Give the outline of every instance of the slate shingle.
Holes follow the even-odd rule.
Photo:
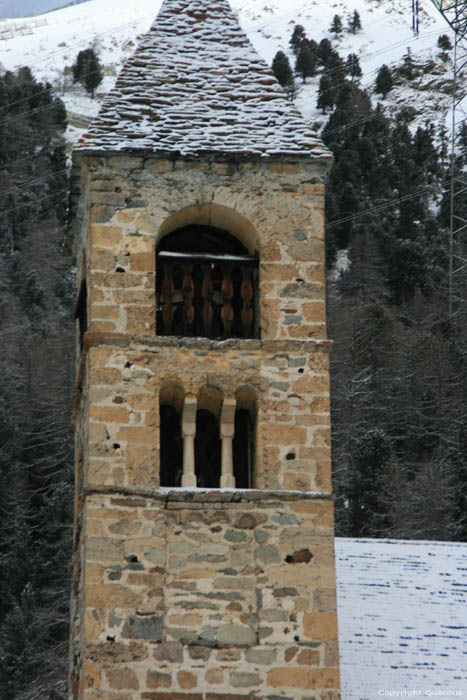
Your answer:
[[[76,147],[78,152],[122,152],[133,150],[178,154],[188,156],[204,153],[219,153],[268,157],[285,155],[330,158],[329,152],[290,101],[266,64],[258,55],[234,15],[227,0],[165,0],[157,18],[134,54],[124,66],[114,88],[109,93],[100,112]]]

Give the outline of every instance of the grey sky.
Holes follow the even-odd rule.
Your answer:
[[[35,15],[43,13],[69,4],[73,4],[72,0],[0,0],[0,19]],[[77,4],[86,0],[76,0],[76,4]]]

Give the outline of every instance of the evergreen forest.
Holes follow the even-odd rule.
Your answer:
[[[357,55],[341,56],[328,39],[316,42],[297,24],[289,44],[296,63],[293,67],[283,51],[272,68],[292,99],[310,77],[319,77],[318,108],[322,114],[320,133],[335,157],[327,188],[328,334],[335,341],[332,356],[332,441],[337,535],[355,537],[385,537],[466,541],[467,535],[467,350],[465,246],[461,239],[450,242],[450,175],[467,171],[467,127],[459,129],[455,157],[449,155],[449,136],[441,125],[422,122],[411,105],[402,108],[391,118],[383,107],[394,83],[410,80],[417,67],[410,55],[399,68],[381,67],[375,87],[380,103],[360,86],[361,72]],[[47,84],[37,83],[28,67],[0,76],[0,335],[2,378],[0,385],[0,696],[4,700],[64,700],[68,649],[68,610],[73,504],[73,472],[71,420],[74,383],[74,283],[72,262],[61,254],[67,213],[68,181],[64,136],[66,109]],[[347,29],[334,17],[332,33],[360,31],[360,19],[355,13]],[[467,219],[467,196],[465,192],[457,200],[457,214]],[[450,276],[450,259],[460,271]]]
[[[0,391],[0,699],[37,698],[64,698],[68,650],[68,610],[73,500],[73,455],[70,423],[73,392],[73,368],[74,325],[72,319],[74,284],[70,261],[61,254],[68,199],[68,180],[64,137],[66,114],[62,101],[53,96],[49,85],[37,83],[27,67],[15,73],[5,72],[0,78],[0,359],[2,379]]]
[[[301,25],[295,26],[289,42],[295,68],[284,52],[277,52],[272,65],[273,72],[292,98],[310,75],[319,81],[317,108],[322,110],[323,122],[316,127],[335,158],[326,189],[326,254],[328,273],[327,303],[328,335],[335,342],[331,358],[333,483],[336,500],[336,534],[340,536],[465,541],[467,537],[467,417],[466,236],[450,237],[452,174],[456,179],[454,230],[467,220],[467,122],[460,123],[453,157],[445,124],[426,123],[413,106],[405,105],[390,117],[383,102],[394,86],[408,84],[421,70],[408,49],[399,66],[381,66],[375,78],[374,92],[381,102],[360,86],[362,72],[356,55],[341,56],[329,39],[312,40]],[[337,35],[343,31],[358,32],[362,26],[357,12],[346,29],[338,15],[329,30]],[[448,61],[449,38],[443,34],[438,41],[439,61]]]

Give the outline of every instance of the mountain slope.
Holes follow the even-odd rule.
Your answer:
[[[356,0],[335,2],[331,5],[321,0],[276,0],[269,2],[254,0],[232,0],[231,4],[258,51],[269,64],[278,49],[290,52],[289,41],[294,25],[301,22],[308,36],[318,42],[323,38],[333,38],[329,30],[333,16],[340,13],[345,26],[354,9],[360,13],[363,31],[353,34],[345,32],[334,44],[341,55],[356,53],[359,57],[364,75],[362,83],[364,87],[373,85],[378,68],[383,64],[398,64],[409,46],[416,61],[427,63],[437,57],[436,41],[441,33],[449,33],[449,28],[431,2],[425,2],[422,11],[419,37],[412,35],[411,0]],[[140,0],[136,4],[112,0],[90,0],[85,3],[42,15],[45,26],[35,27],[29,22],[31,34],[20,34],[0,43],[0,63],[9,70],[28,64],[38,80],[48,81],[61,94],[68,110],[91,116],[98,112],[99,100],[91,100],[81,87],[72,86],[69,70],[79,50],[94,44],[104,69],[105,78],[98,90],[98,97],[102,97],[112,86],[122,63],[134,51],[139,35],[148,30],[161,4],[161,0]],[[435,70],[443,77],[422,76],[416,85],[397,88],[388,103],[416,102],[423,119],[438,120],[450,106],[450,99],[442,96],[436,86],[448,79],[450,68],[449,62],[443,65],[437,61]],[[307,119],[322,121],[322,117],[316,106],[318,79],[309,80],[309,84],[301,86],[296,104]],[[0,37],[14,22],[4,22],[0,27]]]

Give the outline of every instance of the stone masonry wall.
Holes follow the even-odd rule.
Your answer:
[[[83,453],[83,477],[85,486],[122,486],[136,488],[157,488],[159,484],[159,399],[161,387],[171,383],[196,397],[206,388],[216,388],[226,397],[235,396],[238,390],[247,388],[255,394],[257,406],[255,460],[252,483],[256,488],[331,492],[330,462],[329,385],[327,343],[288,340],[276,341],[234,340],[220,342],[198,339],[147,338],[146,343],[119,338],[121,348],[111,344],[91,345],[104,339],[88,334],[85,340],[88,345],[83,393],[86,398],[78,422],[86,431],[79,430],[78,452]],[[117,338],[110,336],[108,343],[117,343]]]
[[[83,157],[81,224],[74,248],[82,278],[86,272],[89,294],[88,315],[90,331],[138,334],[155,333],[155,252],[159,239],[170,231],[189,223],[211,224],[237,235],[251,252],[258,250],[260,259],[260,309],[262,338],[325,338],[324,202],[324,178],[328,163],[319,161],[265,163],[261,162],[219,162],[182,159],[172,161],[131,157]]]
[[[268,700],[337,700],[339,688],[331,491],[328,342],[326,338],[323,215],[326,162],[307,159],[245,160],[83,156],[79,215],[74,228],[79,282],[86,279],[88,328],[77,356],[78,379],[75,408],[76,450],[76,491],[70,699],[81,700]],[[260,339],[219,341],[156,336],[155,264],[157,244],[163,236],[186,224],[206,224],[229,231],[259,256]],[[223,398],[252,399],[256,415],[253,491],[159,489],[159,405],[161,393],[172,392],[206,401],[212,391]]]
[[[213,492],[115,492],[89,492],[82,516],[83,567],[80,588],[83,603],[82,624],[86,641],[81,650],[75,640],[75,696],[88,700],[238,700],[249,697],[267,700],[328,700],[338,698],[338,662],[333,540],[332,504],[329,499],[295,494],[251,491],[231,493]]]

